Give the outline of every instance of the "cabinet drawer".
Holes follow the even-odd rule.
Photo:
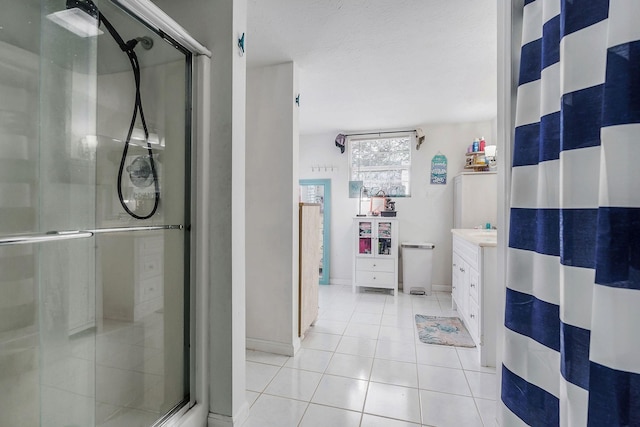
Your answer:
[[[471,268],[478,269],[479,252],[479,247],[458,237],[459,236],[454,236],[453,247],[453,251],[457,253],[462,259],[468,263]]]
[[[154,277],[156,278],[147,279],[140,281],[139,285],[140,291],[140,301],[146,301],[162,296],[162,286],[163,282],[161,277]]]
[[[378,271],[383,272],[395,272],[395,264],[393,259],[364,258],[356,258],[356,270],[361,271],[370,271],[374,272]]]
[[[157,236],[147,237],[142,237],[136,238],[137,249],[140,254],[151,253],[161,253],[164,248],[164,238],[161,234]]]
[[[476,270],[469,268],[469,294],[472,300],[474,300],[477,304],[479,303],[478,299],[479,289],[480,284],[479,283],[479,275]]]
[[[356,282],[358,286],[386,287],[394,287],[395,283],[394,279],[395,273],[389,272],[356,271]]]
[[[480,313],[478,305],[474,300],[470,300],[468,305],[468,309],[469,331],[471,335],[475,340],[479,337]]]
[[[162,254],[149,254],[141,257],[139,261],[139,279],[144,279],[161,275],[162,273],[162,266],[163,258]]]

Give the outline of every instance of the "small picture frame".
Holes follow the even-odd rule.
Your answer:
[[[349,198],[359,198],[361,189],[363,186],[363,181],[349,181]]]
[[[432,158],[431,167],[431,176],[430,183],[438,185],[447,185],[447,158],[443,154],[439,153]]]
[[[372,196],[370,199],[370,207],[369,212],[370,212],[375,215],[378,214],[385,209],[385,203],[386,197],[382,196]]]

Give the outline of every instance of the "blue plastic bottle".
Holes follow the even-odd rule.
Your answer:
[[[479,140],[476,138],[473,143],[473,149],[472,147],[473,152],[478,152],[479,150]]]

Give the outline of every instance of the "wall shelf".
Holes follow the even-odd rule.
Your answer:
[[[485,157],[485,151],[478,151],[476,152],[470,152],[466,153],[465,158],[465,164],[464,169],[478,171],[482,171],[489,170],[489,166],[486,162]]]

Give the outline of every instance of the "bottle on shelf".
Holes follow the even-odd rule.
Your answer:
[[[473,152],[478,152],[479,150],[479,141],[477,137],[473,142],[472,149]]]
[[[485,137],[481,137],[479,143],[479,151],[483,152],[485,150],[486,142],[484,138]]]

